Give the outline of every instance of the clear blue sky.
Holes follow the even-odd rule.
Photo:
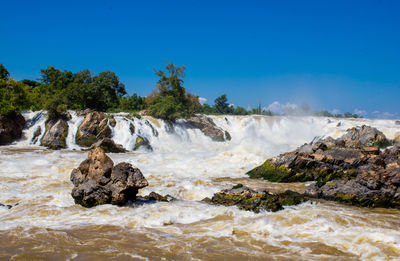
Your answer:
[[[364,110],[369,117],[400,118],[400,1],[375,0],[371,1],[217,1],[189,0],[171,1],[31,1],[5,0],[1,3],[0,63],[4,64],[16,79],[38,79],[40,69],[52,66],[64,70],[78,71],[87,68],[96,73],[105,70],[112,70],[118,74],[127,87],[129,93],[149,94],[157,81],[152,68],[162,68],[167,60],[174,63],[187,65],[185,87],[193,93],[205,98],[211,103],[221,94],[226,93],[231,103],[245,107],[257,106],[259,99],[265,107],[277,100],[280,104],[308,102],[313,109],[322,109],[346,111]]]

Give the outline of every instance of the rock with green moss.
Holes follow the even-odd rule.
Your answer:
[[[101,112],[90,112],[86,114],[86,115],[80,126],[78,128],[76,135],[76,143],[81,146],[85,147],[89,147],[98,141],[103,138],[110,138],[112,134],[111,128],[109,127],[108,122],[110,120],[105,113]]]
[[[220,192],[214,194],[212,198],[206,198],[201,201],[217,205],[236,206],[242,210],[253,211],[257,213],[261,211],[270,211],[274,212],[277,211],[282,210],[284,206],[290,206],[297,205],[309,199],[308,198],[296,192],[290,191],[289,190],[282,193],[276,194],[272,194],[266,191],[262,192],[258,192],[240,184],[235,186],[231,189],[223,190]]]
[[[41,145],[55,150],[60,149],[66,148],[66,138],[68,134],[68,124],[65,118],[61,117],[62,118],[54,119],[47,121],[45,125],[46,129],[44,134],[41,140]]]
[[[134,150],[138,150],[140,148],[145,148],[147,150],[153,151],[151,150],[153,150],[148,139],[144,137],[138,136],[137,135],[136,142],[134,148]]]
[[[362,126],[349,129],[341,138],[335,140],[329,137],[324,139],[317,139],[310,143],[302,146],[294,151],[282,154],[267,160],[261,165],[251,170],[247,174],[252,178],[259,178],[274,182],[293,182],[316,181],[306,192],[310,196],[349,203],[361,206],[382,207],[396,207],[400,201],[400,147],[396,145],[383,150],[379,147],[386,146],[388,141],[382,132],[367,126]]]

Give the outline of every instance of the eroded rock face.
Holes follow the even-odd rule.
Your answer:
[[[51,149],[59,149],[66,148],[66,138],[68,134],[68,125],[67,121],[63,118],[61,118],[57,119],[49,120],[46,124],[46,129],[44,134],[41,140],[41,145],[47,147]]]
[[[100,112],[88,112],[85,117],[78,129],[76,137],[76,143],[81,146],[89,147],[95,143],[99,140],[106,137],[110,139],[112,132],[108,124],[108,120],[106,113]]]
[[[130,163],[120,163],[114,166],[113,162],[105,153],[102,149],[98,147],[90,151],[87,159],[82,162],[79,167],[72,170],[70,179],[74,185],[74,187],[71,194],[74,199],[76,204],[79,204],[85,207],[92,207],[97,205],[106,204],[125,205],[129,200],[134,201],[139,189],[148,186],[148,182],[138,168],[134,168]]]
[[[19,113],[9,113],[11,114],[4,115],[0,115],[0,145],[5,145],[10,143],[17,139],[21,138],[22,132],[23,129],[26,123],[24,117]]]
[[[266,191],[262,192],[255,191],[245,186],[239,184],[230,189],[220,191],[222,192],[215,193],[211,199],[207,198],[203,199],[202,201],[213,204],[219,205],[232,206],[236,206],[241,209],[246,210],[253,211],[257,213],[264,210],[271,211],[276,212],[274,211],[282,210],[283,206],[296,205],[308,200],[307,198],[300,194],[289,190],[282,193],[276,194],[272,194]]]
[[[141,148],[146,148],[144,149],[152,151],[153,149],[150,144],[149,140],[147,138],[139,136],[137,136],[135,145],[134,150],[137,150]]]
[[[197,115],[186,119],[186,124],[188,127],[200,129],[205,135],[209,137],[214,141],[223,141],[230,140],[231,138],[230,134],[226,131],[222,130],[216,126],[214,122],[209,118],[203,115]]]
[[[386,144],[387,140],[383,133],[371,127],[363,126],[350,129],[340,138],[336,140],[330,137],[303,145],[295,151],[282,154],[268,160],[263,164],[246,173],[252,178],[261,178],[275,182],[293,182],[316,181],[306,192],[310,196],[332,200],[336,200],[362,206],[383,207],[400,207],[400,182],[400,178],[399,147],[395,146],[382,151],[376,145]]]

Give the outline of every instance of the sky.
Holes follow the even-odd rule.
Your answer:
[[[227,94],[230,103],[247,108],[261,105],[266,108],[281,110],[285,107],[307,103],[315,110],[327,110],[333,112],[357,112],[365,117],[384,118],[400,118],[400,1],[374,0],[355,1],[328,0],[276,1],[233,0],[131,1],[31,1],[3,0],[1,4],[0,62],[6,66],[12,77],[18,80],[39,78],[40,70],[52,66],[62,70],[79,71],[87,68],[96,74],[107,69],[116,72],[130,94],[148,95],[154,88],[157,78],[152,69],[162,69],[168,61],[177,65],[186,65],[185,87],[192,93],[200,96],[211,105],[220,94]]]

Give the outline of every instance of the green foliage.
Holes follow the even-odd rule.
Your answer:
[[[139,96],[136,94],[131,95],[133,96],[128,96],[120,97],[118,110],[125,112],[134,112],[139,111],[145,109],[145,101],[144,97]]]
[[[282,166],[277,167],[271,164],[269,160],[266,160],[263,164],[251,170],[246,173],[251,178],[260,178],[271,181],[272,182],[285,182],[290,175],[291,174],[289,170],[286,167]]]
[[[29,87],[20,82],[14,80],[9,78],[0,79],[0,114],[8,114],[12,112],[18,112],[29,107],[29,102],[27,98],[27,92]]]
[[[183,66],[177,67],[173,64],[167,62],[167,65],[164,70],[155,70],[156,75],[160,78],[157,83],[157,86],[154,92],[145,99],[148,106],[148,113],[155,117],[173,120],[190,116],[199,111],[201,107],[198,97],[187,93],[183,85],[183,80],[185,67]]]
[[[223,94],[215,99],[214,104],[215,102],[214,106],[217,112],[217,113],[224,114],[230,114],[233,112],[233,108],[227,103],[228,100],[226,94]]]
[[[0,64],[0,79],[8,79],[10,75],[10,74],[6,68],[3,64]]]

